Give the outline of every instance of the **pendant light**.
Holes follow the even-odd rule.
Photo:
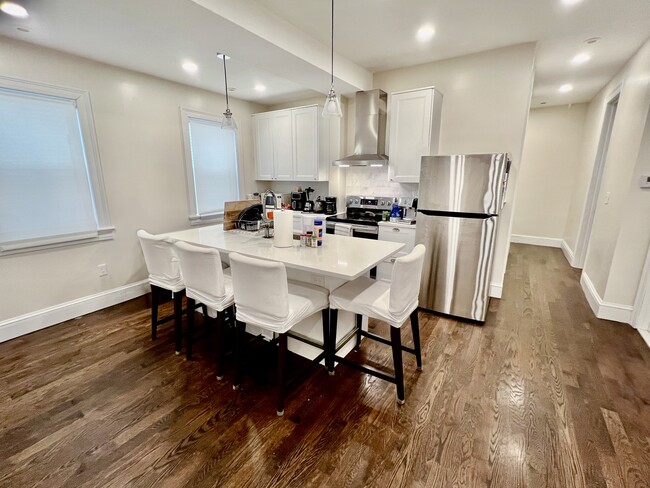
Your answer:
[[[229,108],[229,104],[228,85],[227,76],[226,61],[229,57],[222,53],[217,53],[217,57],[223,60],[224,70],[225,89],[226,105],[226,110],[223,114],[223,117],[221,127],[223,129],[236,131],[238,127],[235,120],[232,115],[232,113]]]
[[[334,0],[332,0],[331,3],[331,84],[329,93],[326,98],[322,114],[323,117],[342,117],[342,113],[339,99],[335,92],[334,87],[333,62],[334,62]]]

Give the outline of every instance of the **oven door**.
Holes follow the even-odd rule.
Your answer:
[[[352,226],[352,236],[360,238],[378,240],[378,226],[353,225]]]

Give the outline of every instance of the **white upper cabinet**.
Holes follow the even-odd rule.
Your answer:
[[[390,116],[389,158],[390,180],[402,183],[415,183],[419,182],[421,156],[438,154],[438,149],[442,100],[442,95],[432,87],[421,89],[392,93],[390,104]]]
[[[252,115],[253,124],[256,166],[256,179],[263,180],[327,181],[332,160],[339,156],[337,148],[340,144],[338,136],[340,120],[320,117],[321,106],[313,105],[257,114]]]
[[[319,176],[318,125],[318,107],[306,107],[304,108],[291,110],[293,126],[293,157],[295,165],[295,180],[317,180]]]

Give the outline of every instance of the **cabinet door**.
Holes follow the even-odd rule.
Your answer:
[[[256,167],[256,178],[259,180],[270,180],[274,178],[273,163],[273,149],[272,126],[271,118],[265,115],[257,115],[252,118],[253,124]]]
[[[318,137],[318,109],[316,106],[292,110],[293,140],[293,153],[295,172],[295,179],[300,181],[307,180],[318,180],[319,176],[318,158],[319,154]]]
[[[274,113],[271,119],[272,123],[271,130],[272,130],[273,152],[272,151],[274,173],[275,179],[282,180],[290,180],[294,179],[294,172],[292,140],[292,119],[290,110],[288,110]]]
[[[389,163],[391,170],[391,180],[399,182],[419,182],[421,156],[430,155],[433,89],[424,89],[391,95]]]

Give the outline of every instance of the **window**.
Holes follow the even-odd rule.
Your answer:
[[[110,238],[114,229],[110,227],[88,94],[86,92],[0,77],[0,255]]]
[[[223,217],[224,202],[239,200],[239,189],[236,132],[231,130],[222,130],[220,118],[215,116],[185,109],[181,109],[181,114],[185,147],[185,154],[188,194],[190,209],[190,222],[194,224],[218,220]]]

